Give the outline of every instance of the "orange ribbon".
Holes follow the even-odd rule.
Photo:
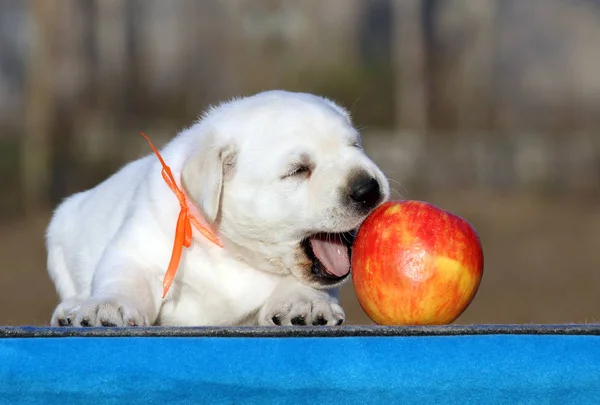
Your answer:
[[[185,194],[177,185],[170,168],[165,162],[160,154],[150,140],[144,133],[140,132],[142,136],[146,139],[162,165],[161,175],[169,187],[174,193],[178,199],[181,207],[176,226],[175,237],[171,258],[163,281],[163,298],[165,297],[171,285],[177,271],[184,245],[187,249],[191,246],[192,236],[192,225],[203,235],[209,240],[222,248],[222,245],[218,238],[193,215],[189,208]]]

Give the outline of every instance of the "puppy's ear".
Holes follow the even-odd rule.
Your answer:
[[[218,216],[220,207],[223,184],[224,179],[231,175],[235,167],[237,153],[237,149],[232,144],[220,147],[212,147],[205,150],[201,150],[186,161],[182,171],[182,184],[187,194],[194,202],[203,214],[206,221],[211,224],[214,223]]]

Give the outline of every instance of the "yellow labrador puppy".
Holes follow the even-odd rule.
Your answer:
[[[47,230],[48,271],[55,284],[61,300],[51,319],[52,326],[205,325],[335,325],[343,323],[345,315],[337,300],[337,288],[350,273],[350,249],[352,233],[373,209],[389,197],[389,184],[380,169],[363,152],[358,131],[353,127],[348,112],[328,99],[310,94],[279,91],[269,91],[227,102],[210,109],[193,125],[180,133],[160,151],[196,217],[216,233],[219,243],[212,241],[194,227],[189,247],[184,247],[172,285],[163,298],[163,279],[171,259],[175,232],[181,208],[180,201],[161,175],[162,166],[156,155],[152,154],[130,163],[96,187],[71,196],[57,208]]]

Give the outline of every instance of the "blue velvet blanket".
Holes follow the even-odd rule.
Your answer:
[[[600,404],[600,325],[543,326],[527,325],[523,326],[471,326],[404,328],[377,327],[205,328],[111,328],[107,329],[0,328],[0,402],[8,404],[176,404],[183,403],[206,404],[578,404]]]

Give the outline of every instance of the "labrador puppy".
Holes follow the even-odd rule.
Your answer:
[[[52,326],[135,326],[158,325],[184,326],[273,325],[340,325],[346,317],[338,302],[337,287],[349,277],[352,234],[371,211],[389,197],[389,185],[383,173],[364,153],[358,131],[353,126],[348,112],[331,100],[311,94],[280,91],[268,91],[252,96],[233,100],[209,109],[197,122],[177,135],[160,152],[195,211],[220,238],[221,245],[215,244],[193,228],[190,247],[184,248],[173,283],[164,299],[162,282],[171,257],[180,203],[161,175],[162,165],[154,153],[128,164],[96,187],[69,197],[58,206],[47,229],[48,270],[61,300],[51,319]]]

